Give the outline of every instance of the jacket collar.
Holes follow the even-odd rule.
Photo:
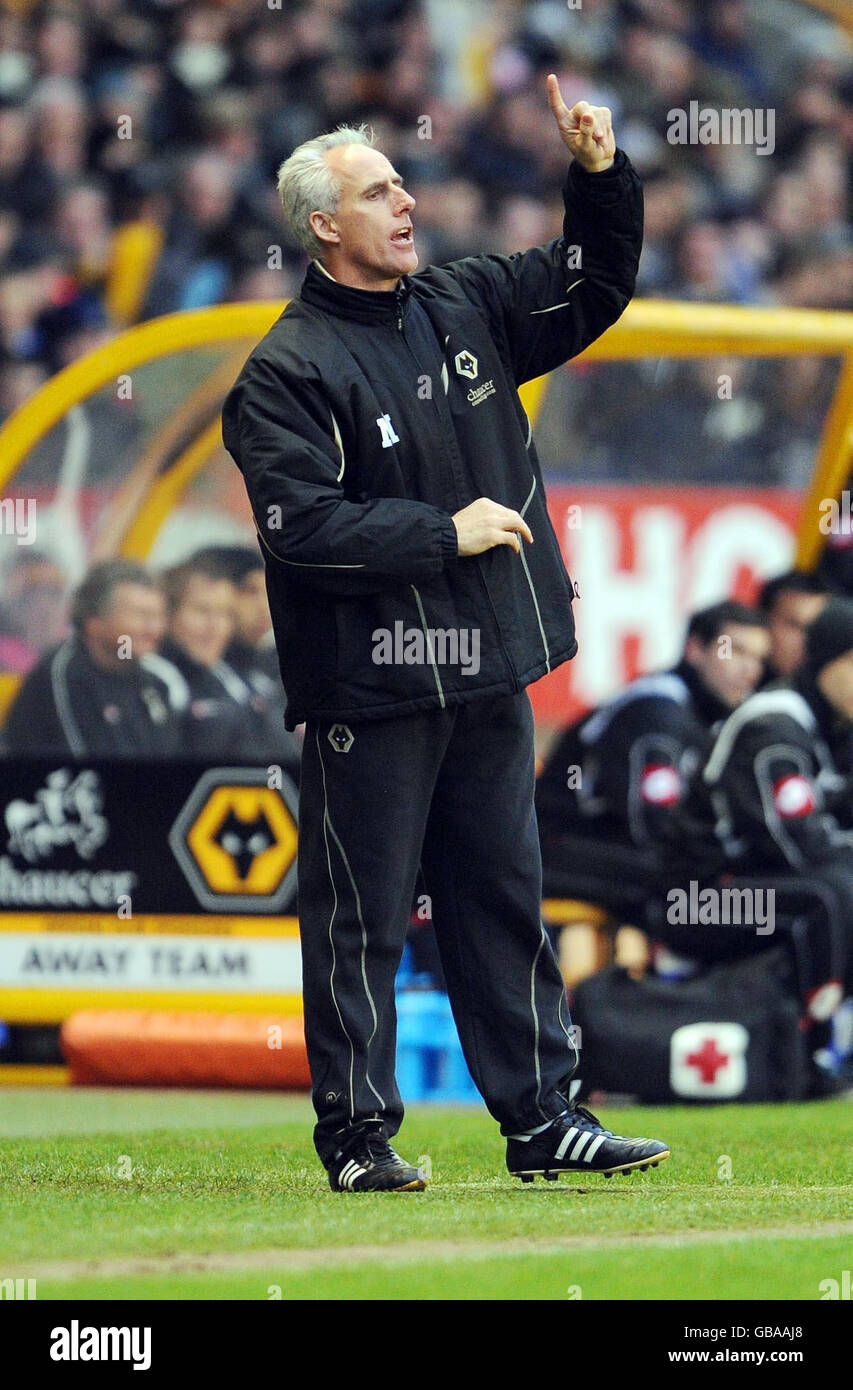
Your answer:
[[[119,682],[124,687],[140,680],[142,671],[140,662],[128,660],[122,663],[120,668],[106,667],[96,660],[80,635],[75,632],[59,646],[70,648],[71,656],[91,674],[102,680]],[[60,647],[55,647],[52,652],[54,656]]]
[[[194,660],[184,648],[167,635],[160,643],[159,655],[177,668],[187,681],[199,682],[211,676],[211,669]]]
[[[400,315],[405,315],[413,285],[408,274],[403,276],[394,291],[371,291],[350,287],[335,280],[314,260],[308,267],[299,296],[309,304],[331,314],[365,323],[395,323]]]
[[[732,709],[708,688],[701,678],[697,670],[687,661],[683,659],[674,669],[674,673],[682,679],[690,693],[694,711],[699,719],[709,727],[732,714]]]

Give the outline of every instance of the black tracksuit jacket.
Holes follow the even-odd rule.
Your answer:
[[[832,864],[853,872],[853,832],[850,828],[853,772],[850,761],[850,727],[840,720],[811,679],[801,675],[792,689],[781,687],[760,691],[742,704],[722,726],[700,776],[696,777],[687,805],[699,821],[714,822],[720,850],[720,867],[748,875],[773,872],[804,873]]]
[[[515,692],[574,655],[573,592],[548,515],[540,467],[517,387],[559,366],[585,348],[621,315],[633,292],[642,238],[642,192],[629,158],[620,149],[610,170],[591,175],[574,162],[567,173],[563,237],[512,257],[479,255],[403,278],[395,292],[362,291],[338,284],[312,263],[301,290],[249,357],[223,407],[223,441],[243,473],[266,560],[268,590],[290,729],[303,720],[385,718]],[[453,514],[484,495],[523,514],[535,538],[519,555],[504,545],[475,557],[459,557]],[[375,661],[377,633],[419,640],[426,659],[386,664]],[[478,670],[460,660],[443,635],[456,632],[479,644]]]
[[[108,670],[95,662],[81,639],[74,635],[46,653],[27,676],[10,711],[0,738],[1,750],[11,755],[93,758],[151,758],[179,756],[182,750],[182,724],[170,705],[168,687],[140,661],[128,660],[120,671]]]

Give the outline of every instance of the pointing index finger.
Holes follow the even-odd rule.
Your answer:
[[[550,106],[554,115],[558,120],[569,116],[569,111],[563,99],[556,74],[552,73],[547,76],[547,87]]]

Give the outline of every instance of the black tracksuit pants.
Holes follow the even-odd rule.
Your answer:
[[[404,1109],[395,1080],[396,1025],[394,984],[407,933],[417,871],[422,866],[452,1009],[471,1074],[504,1135],[541,1124],[565,1110],[568,1084],[577,1062],[562,979],[541,922],[541,861],[534,807],[533,717],[528,696],[522,693],[382,721],[350,722],[351,746],[339,723],[307,723],[300,786],[298,877],[306,1037],[316,1113],[315,1145],[327,1164],[344,1130],[379,1116],[389,1137],[399,1130]]]

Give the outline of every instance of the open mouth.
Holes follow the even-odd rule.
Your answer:
[[[412,227],[406,227],[394,233],[390,240],[396,244],[407,245],[411,245],[413,241],[413,231]]]

